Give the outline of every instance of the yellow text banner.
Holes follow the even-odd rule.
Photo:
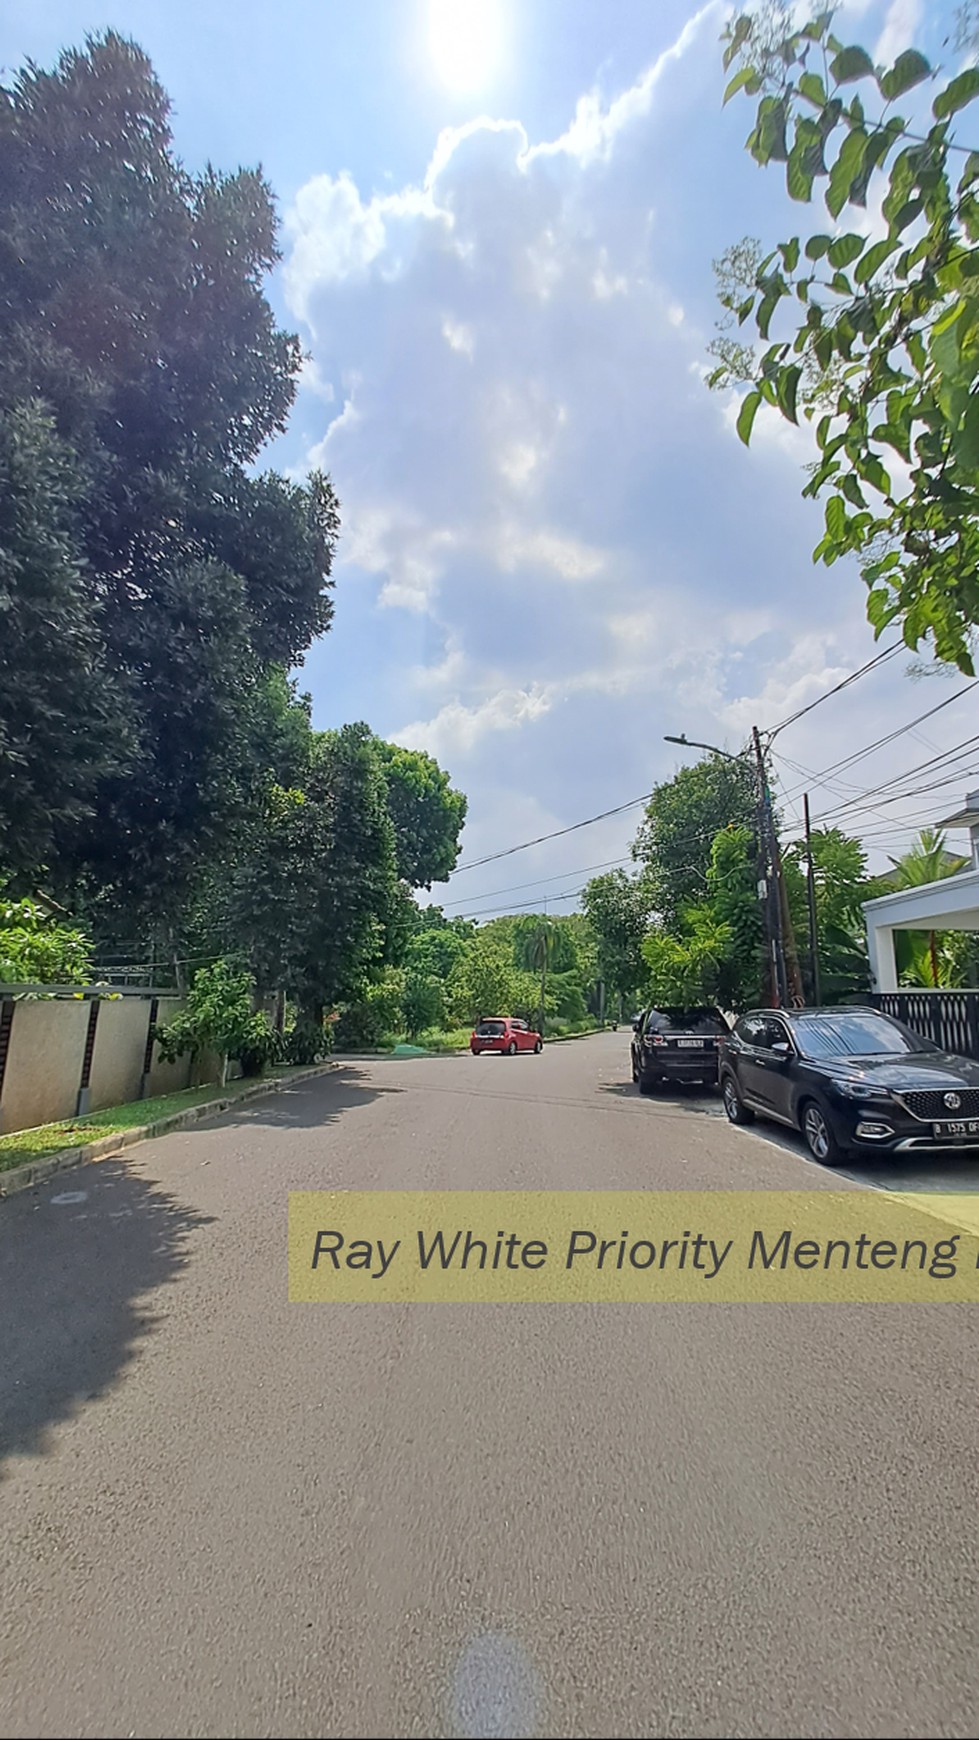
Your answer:
[[[930,1195],[921,1205],[885,1192],[857,1190],[797,1192],[291,1192],[289,1200],[289,1297],[294,1302],[649,1303],[713,1302],[962,1303],[979,1301],[979,1232],[963,1227],[956,1199]]]

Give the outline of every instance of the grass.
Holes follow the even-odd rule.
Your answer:
[[[224,1085],[210,1084],[107,1108],[86,1115],[0,1136],[0,1173],[20,1165],[42,1159],[52,1154],[136,1127],[154,1123],[171,1114],[218,1099],[236,1098],[257,1081],[255,1077],[237,1079]],[[290,1074],[297,1066],[281,1066],[267,1072],[269,1077],[279,1077]]]

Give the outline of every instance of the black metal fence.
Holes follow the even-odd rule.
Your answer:
[[[979,990],[927,990],[905,989],[896,991],[871,993],[860,1000],[903,1022],[907,1026],[947,1050],[979,1060]]]

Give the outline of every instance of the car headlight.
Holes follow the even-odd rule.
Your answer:
[[[837,1084],[841,1093],[845,1096],[854,1100],[886,1102],[892,1100],[892,1094],[888,1089],[859,1082],[842,1082]]]

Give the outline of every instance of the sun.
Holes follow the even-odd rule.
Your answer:
[[[440,80],[453,91],[460,94],[472,93],[484,87],[489,81],[499,60],[502,35],[499,0],[428,0],[429,44],[433,65]]]

